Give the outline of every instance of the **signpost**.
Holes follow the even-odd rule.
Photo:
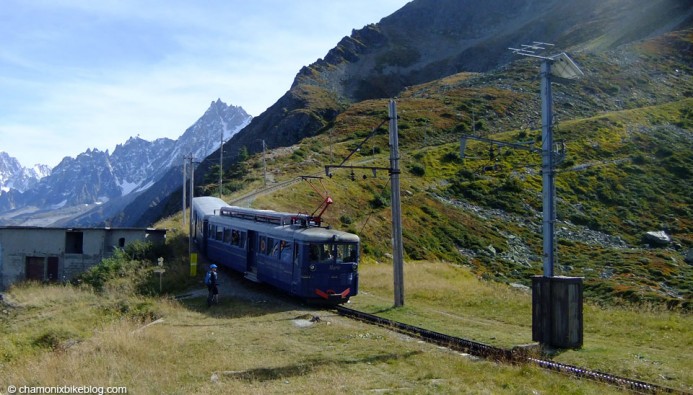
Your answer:
[[[194,278],[197,274],[197,268],[198,258],[197,253],[191,253],[190,256],[190,276]]]
[[[157,261],[158,268],[154,270],[154,272],[159,274],[159,275],[160,295],[162,292],[162,276],[165,271],[166,271],[163,267],[164,258],[163,257],[159,257]]]

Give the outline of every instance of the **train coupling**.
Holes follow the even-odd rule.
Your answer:
[[[348,301],[351,290],[348,288],[339,294],[333,290],[322,291],[322,290],[316,288],[315,293],[316,294],[325,300],[331,302],[339,303]]]

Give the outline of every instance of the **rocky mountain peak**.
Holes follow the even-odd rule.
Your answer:
[[[72,222],[76,215],[81,216],[84,210],[71,209],[70,217],[60,219],[60,225],[78,224],[82,226],[94,226],[109,222],[108,213],[119,213],[121,206],[134,198],[130,196],[140,194],[152,186],[172,168],[180,165],[183,156],[193,153],[194,157],[202,159],[218,148],[221,135],[226,140],[246,126],[252,117],[240,107],[230,106],[218,99],[211,103],[205,114],[176,140],[161,138],[151,141],[135,136],[116,146],[112,154],[92,147],[74,157],[65,157],[49,176],[21,191],[13,190],[11,194],[0,195],[0,224],[22,224],[31,223],[30,217],[23,214],[21,219],[15,219],[9,211],[27,207],[38,207],[38,212],[59,210],[80,206],[95,210],[85,221]],[[0,175],[3,162],[16,173],[16,162],[0,154]],[[181,182],[179,178],[173,181]],[[171,187],[177,187],[174,182]]]
[[[0,191],[7,192],[11,189],[22,192],[32,187],[44,177],[50,175],[51,170],[47,165],[37,164],[30,168],[23,167],[19,161],[5,152],[0,152]]]

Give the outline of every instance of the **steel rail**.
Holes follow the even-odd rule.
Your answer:
[[[336,306],[336,310],[340,315],[383,327],[405,334],[419,338],[425,341],[475,356],[513,364],[532,364],[541,368],[558,372],[578,378],[585,378],[595,381],[600,382],[638,393],[655,394],[669,393],[674,394],[691,395],[691,393],[680,390],[638,380],[618,376],[572,365],[534,358],[516,350],[510,350],[474,341],[452,336],[402,323],[385,318],[351,309],[343,306]]]

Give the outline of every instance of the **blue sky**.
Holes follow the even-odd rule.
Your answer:
[[[89,148],[110,151],[133,135],[149,140],[162,137],[177,138],[204,113],[210,103],[218,98],[227,103],[242,107],[253,116],[259,115],[287,91],[300,68],[321,58],[344,37],[370,23],[376,23],[405,5],[409,0],[20,0],[0,0],[0,149],[15,157],[26,167],[39,163],[56,166],[65,155],[74,157]]]

